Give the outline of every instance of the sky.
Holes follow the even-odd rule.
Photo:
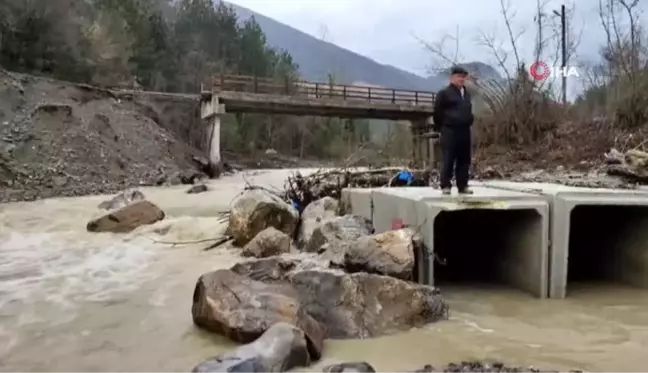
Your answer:
[[[500,0],[229,0],[234,3],[248,8],[305,32],[387,64],[420,74],[426,74],[434,60],[417,39],[421,39],[437,45],[445,35],[460,35],[459,55],[467,60],[478,60],[486,62],[494,62],[491,52],[478,41],[482,33],[492,36],[499,42],[506,41],[506,31],[501,13]],[[597,9],[598,0],[580,0],[575,6],[572,24],[573,34],[580,36],[583,55],[596,55],[596,39],[602,40],[603,32],[592,26],[592,21],[598,27]],[[520,47],[532,56],[537,27],[533,19],[537,13],[536,0],[504,0],[511,5],[513,27],[516,33],[521,32]],[[545,12],[549,15],[565,1],[568,8],[573,6],[575,0],[543,0]],[[455,46],[448,39],[444,48],[446,54],[454,55]]]

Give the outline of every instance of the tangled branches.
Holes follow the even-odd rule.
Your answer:
[[[430,172],[422,170],[411,170],[412,179],[405,184],[397,182],[396,175],[404,169],[400,168],[383,168],[372,170],[357,170],[353,171],[349,169],[320,170],[305,177],[298,172],[289,177],[286,181],[284,199],[290,203],[301,212],[312,201],[328,196],[339,199],[343,188],[364,188],[406,186],[429,186]]]

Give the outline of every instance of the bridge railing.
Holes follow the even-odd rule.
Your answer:
[[[433,106],[435,94],[431,92],[396,89],[356,85],[347,85],[302,81],[303,80],[265,78],[253,76],[231,75],[222,74],[215,79],[214,88],[221,91],[232,91],[252,93],[298,96],[316,99],[321,98],[361,101],[373,103],[386,103],[402,105],[418,105]]]

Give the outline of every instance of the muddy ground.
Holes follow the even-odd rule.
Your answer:
[[[194,168],[190,157],[200,154],[156,123],[156,109],[153,105],[147,106],[133,100],[119,98],[108,91],[20,74],[15,74],[0,70],[0,201],[28,200],[58,196],[68,196],[112,192],[131,186],[156,183],[161,177]]]

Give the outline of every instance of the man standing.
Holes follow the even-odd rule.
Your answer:
[[[463,85],[468,74],[466,70],[460,67],[453,67],[451,71],[450,84],[436,94],[433,117],[437,130],[441,132],[441,146],[443,155],[443,163],[440,178],[440,184],[443,194],[451,195],[451,181],[454,173],[459,194],[472,194],[473,192],[468,188],[469,170],[471,162],[471,128],[474,120],[470,95]]]

